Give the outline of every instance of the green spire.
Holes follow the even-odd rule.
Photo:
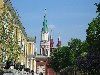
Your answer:
[[[48,32],[47,22],[46,17],[46,10],[45,8],[45,12],[43,24],[43,30],[41,31]]]

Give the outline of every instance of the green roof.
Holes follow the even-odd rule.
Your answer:
[[[48,32],[47,22],[46,18],[46,14],[45,14],[43,23],[43,27],[42,31],[47,32]]]
[[[27,41],[30,42],[36,42],[36,36],[32,37],[27,37]]]

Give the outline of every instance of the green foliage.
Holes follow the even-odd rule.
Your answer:
[[[84,73],[88,73],[90,75],[99,75],[100,73],[100,52],[98,51],[92,51],[90,52],[85,56],[84,57],[82,56],[78,58],[77,64],[78,68],[82,69],[84,72]]]
[[[5,22],[8,22],[7,17],[6,19],[7,15],[5,11],[4,11],[1,16],[0,19],[1,20],[0,23],[0,30],[1,28],[0,37],[1,35],[0,39],[1,43],[0,41],[1,49],[2,51],[0,55],[1,55],[2,59],[0,60],[3,62],[5,62],[7,50],[7,36],[8,38],[7,31],[7,23]]]
[[[59,47],[53,50],[53,52],[51,54],[51,61],[50,65],[56,72],[60,72],[61,69],[67,68],[71,67],[70,68],[75,66],[76,64],[77,59],[80,55],[81,56],[87,55],[83,53],[87,53],[87,43],[88,42],[84,41],[82,43],[80,39],[72,39],[70,40],[72,41],[68,42],[68,46]]]
[[[79,39],[72,39],[70,40],[72,41],[68,42],[68,46],[70,51],[70,59],[74,66],[75,65],[76,65],[77,58],[82,55],[84,55],[84,53],[87,53],[87,45],[88,45],[86,41],[81,42],[81,40]]]
[[[50,65],[56,72],[60,72],[60,70],[64,68],[69,65],[70,65],[69,56],[70,55],[69,48],[67,47],[61,47],[54,49],[52,53],[51,54],[51,61]]]
[[[99,12],[100,14],[100,3],[97,4],[96,2],[95,4],[97,7],[97,12]]]
[[[88,29],[86,30],[87,34],[87,35],[86,39],[89,45],[89,49],[92,50],[96,51],[95,50],[97,51],[100,50],[100,15],[99,15],[94,19],[93,20],[89,25]]]
[[[7,13],[5,9],[0,17],[0,31],[1,29],[0,34],[0,38],[1,52],[0,51],[1,62],[4,62],[2,63],[6,62],[6,60],[14,62],[17,58],[18,60],[18,57],[21,53],[21,46],[18,45],[18,40],[15,35],[14,30],[14,23],[15,23],[13,19],[10,17],[8,11]]]
[[[86,39],[88,44],[88,48],[87,49],[89,50],[87,55],[86,56],[82,56],[78,58],[77,62],[78,64],[76,65],[86,73],[88,73],[88,75],[99,75],[100,73],[100,3],[95,5],[97,6],[97,12],[99,12],[98,16],[92,20],[92,21],[89,25],[88,29],[86,30],[87,34]]]

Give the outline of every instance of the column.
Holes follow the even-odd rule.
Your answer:
[[[48,49],[48,58],[50,55],[50,49]]]
[[[36,59],[34,59],[34,75],[36,75]]]
[[[33,51],[32,44],[31,42],[31,50],[30,61],[31,62],[30,65],[30,69],[31,71],[33,66],[32,64],[32,60],[33,56],[32,58],[33,53],[32,49]]]

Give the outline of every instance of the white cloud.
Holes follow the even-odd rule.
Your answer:
[[[55,25],[51,24],[49,25],[48,26],[49,29],[54,29],[55,27]]]

